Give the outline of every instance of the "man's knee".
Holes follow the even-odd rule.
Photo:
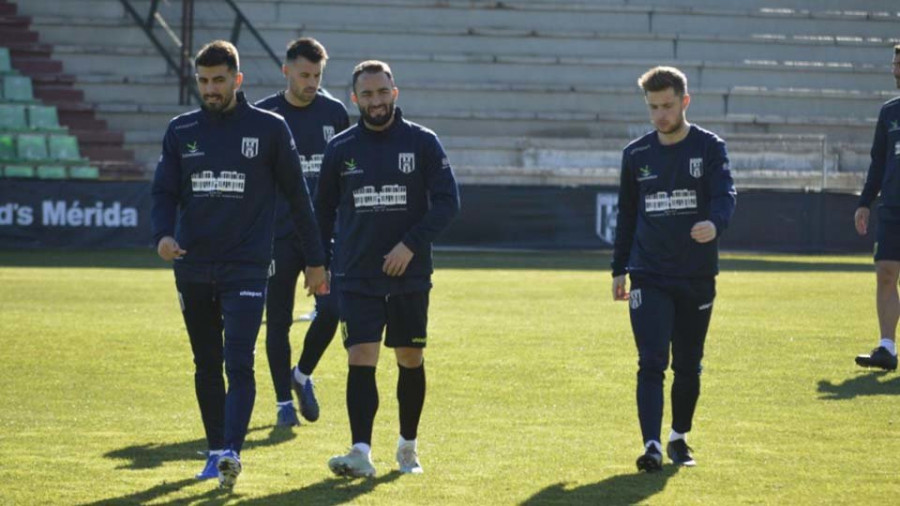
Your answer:
[[[396,358],[399,365],[405,368],[418,368],[423,364],[424,358],[424,348],[398,347],[395,351]]]
[[[381,342],[372,342],[370,343],[362,343],[353,345],[348,348],[348,364],[354,366],[377,366]]]
[[[900,277],[900,262],[894,261],[878,261],[876,264],[876,272],[877,282],[880,284],[895,286],[898,282],[898,277]]]

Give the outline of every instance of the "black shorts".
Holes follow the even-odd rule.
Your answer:
[[[424,291],[383,296],[369,295],[353,292],[339,291],[339,305],[341,313],[340,328],[345,349],[360,343],[380,342],[385,333],[385,345],[392,348],[401,347],[424,348],[427,342],[427,325],[429,298],[429,291]]]
[[[896,221],[879,220],[876,233],[876,240],[874,254],[874,260],[877,261],[883,260],[888,261],[900,261],[900,222]]]

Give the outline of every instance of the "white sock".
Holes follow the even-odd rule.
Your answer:
[[[897,355],[895,339],[881,338],[879,346],[887,349],[892,355],[896,356]]]
[[[369,444],[363,443],[354,443],[352,448],[355,448],[359,450],[368,456],[371,456],[371,448]]]
[[[660,442],[655,440],[650,440],[652,441],[648,441],[645,445],[645,450],[649,449],[651,445],[654,446],[659,453],[662,453],[662,447]]]
[[[296,381],[302,385],[306,384],[309,377],[308,375],[304,374],[296,367],[293,370],[293,376]]]
[[[207,453],[209,453],[209,456],[221,456],[224,451],[223,449],[220,449],[216,450],[211,450]]]
[[[679,439],[684,440],[686,435],[685,433],[679,433],[673,430],[672,430],[669,437],[669,442],[674,441]]]
[[[405,444],[412,444],[413,448],[416,449],[417,447],[417,439],[409,440],[404,439],[402,436],[399,436],[398,441],[398,447],[401,446]]]
[[[281,402],[277,402],[277,407],[289,406],[293,406],[293,401],[285,401]]]

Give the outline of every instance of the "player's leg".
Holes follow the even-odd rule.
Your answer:
[[[893,370],[897,369],[896,328],[900,314],[900,298],[898,298],[898,276],[900,276],[900,223],[888,221],[880,221],[877,228],[875,256],[876,278],[876,305],[880,334],[880,341],[870,354],[856,356],[856,364],[865,367],[874,367],[886,370]]]
[[[379,399],[375,374],[380,348],[381,336],[386,322],[385,301],[384,297],[366,295],[343,291],[340,294],[342,335],[348,354],[348,372],[346,394],[346,401],[351,430],[351,438],[352,448],[348,454],[331,458],[328,463],[330,469],[337,475],[358,477],[375,475],[375,469],[371,459],[372,430],[379,403]]]
[[[305,419],[312,422],[317,420],[319,416],[319,405],[315,393],[313,381],[311,377],[325,351],[333,339],[339,323],[338,299],[336,281],[332,278],[331,287],[331,293],[324,296],[316,296],[315,318],[311,322],[305,337],[303,348],[297,365],[292,372],[292,385],[297,395],[301,413]]]
[[[402,473],[423,473],[417,452],[417,432],[424,405],[426,390],[426,379],[424,361],[424,349],[427,343],[427,323],[429,300],[429,291],[393,295],[388,299],[387,310],[388,314],[385,345],[394,348],[399,370],[397,386],[397,395],[399,411],[400,434],[396,456],[399,468]]]
[[[636,394],[639,420],[645,452],[637,460],[638,469],[650,472],[661,469],[662,449],[660,438],[664,401],[663,387],[665,374],[669,361],[669,350],[674,314],[674,304],[668,292],[657,285],[655,281],[639,276],[632,275],[629,305],[631,324],[639,356]]]
[[[225,404],[225,442],[226,450],[219,462],[220,482],[223,487],[231,488],[241,471],[240,454],[247,432],[255,401],[256,389],[254,374],[254,355],[257,337],[265,304],[266,280],[250,280],[236,282],[224,283],[220,291],[224,328],[224,349],[225,369],[228,380],[228,387]]]
[[[273,262],[268,283],[266,302],[266,350],[269,367],[276,395],[277,409],[276,426],[292,426],[299,425],[291,396],[291,349],[289,337],[292,323],[297,281],[303,266],[301,257],[293,239],[279,239],[274,242],[273,251]]]
[[[693,466],[695,462],[686,441],[686,434],[692,429],[692,422],[700,392],[700,381],[705,341],[711,317],[715,295],[715,278],[703,278],[682,281],[684,285],[676,300],[675,324],[672,343],[672,359],[673,379],[671,391],[672,415],[672,429],[667,446],[667,454],[673,462],[680,465]]]
[[[224,439],[225,385],[223,375],[223,340],[221,315],[219,303],[212,285],[203,283],[189,283],[175,282],[183,316],[190,340],[195,368],[195,391],[199,406],[207,440],[208,457],[204,469],[195,476],[199,479],[212,479],[218,476],[216,465],[225,445]]]

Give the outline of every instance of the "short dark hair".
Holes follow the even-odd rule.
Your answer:
[[[227,65],[228,69],[233,72],[237,71],[239,67],[239,57],[237,48],[230,42],[223,40],[215,40],[203,46],[198,52],[195,58],[195,66],[212,67],[220,65]]]
[[[285,61],[294,61],[300,56],[315,64],[323,61],[327,61],[328,57],[327,51],[323,45],[315,39],[310,37],[304,37],[288,42]]]
[[[374,73],[384,72],[393,84],[393,76],[389,65],[384,62],[376,60],[368,60],[360,63],[354,68],[352,76],[352,88],[355,93],[355,86],[360,74],[365,73],[376,74]]]
[[[657,92],[672,88],[676,95],[683,96],[687,93],[687,77],[678,68],[663,66],[658,66],[649,70],[639,77],[637,83],[643,90],[645,94],[649,92]]]

